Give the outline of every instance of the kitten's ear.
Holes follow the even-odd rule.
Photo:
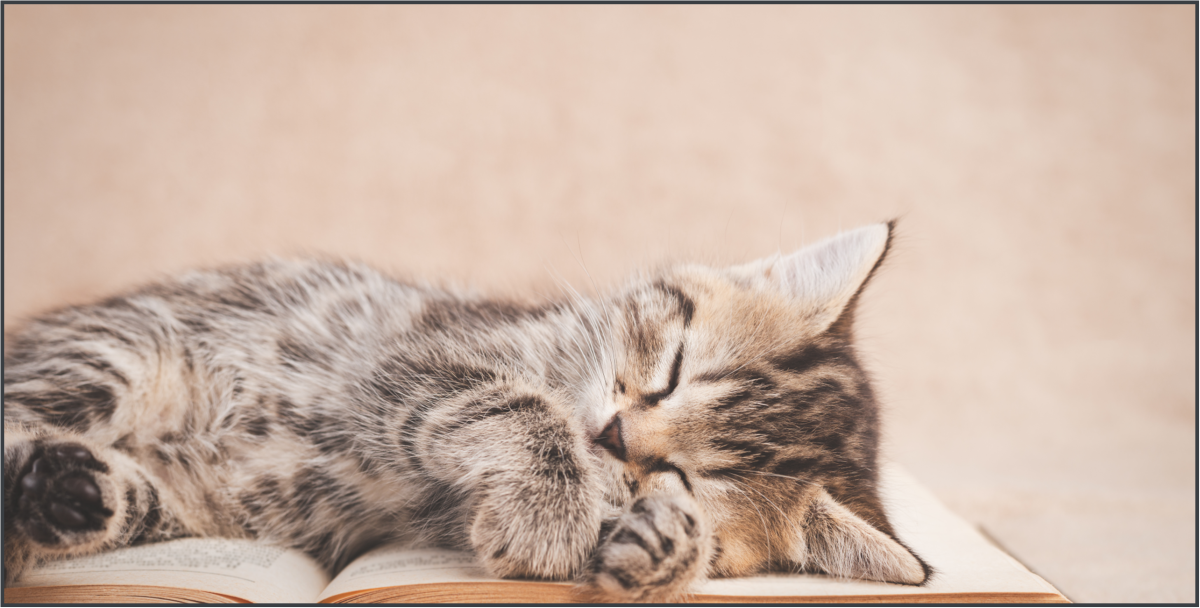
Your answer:
[[[854,300],[883,259],[890,244],[895,221],[858,228],[821,241],[790,254],[764,264],[763,273],[767,280],[807,308],[816,334],[825,331],[843,316],[844,312],[852,312]]]
[[[927,566],[903,545],[874,527],[834,500],[825,490],[821,488],[804,519],[804,529],[791,550],[790,558],[801,567],[812,567],[835,576],[916,585],[925,583],[930,572]]]

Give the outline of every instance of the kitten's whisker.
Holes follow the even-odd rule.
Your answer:
[[[766,541],[767,564],[771,562],[771,546],[770,539],[771,537],[768,525],[761,511],[746,491],[738,486],[734,486],[734,489],[737,490],[754,509],[758,516],[763,530],[763,535]]]
[[[791,517],[780,507],[777,504],[761,491],[753,488],[750,488],[777,511],[782,519],[788,524],[792,524]]]
[[[595,337],[595,328],[596,322],[593,302],[584,297],[565,279],[559,277],[559,288],[566,293],[566,289],[570,290],[568,296],[576,302],[574,309],[582,323],[581,330],[584,340],[587,344],[586,351],[573,334],[570,341],[574,342],[583,355],[590,355],[588,360],[592,365],[592,369],[601,369],[601,356],[596,350]]]
[[[592,284],[593,289],[599,294],[599,288],[583,261],[582,247],[577,232],[577,248],[579,252],[578,262]],[[601,309],[604,313],[607,320],[607,307],[602,307]]]
[[[791,480],[810,485],[820,485],[815,482],[797,477],[768,472],[739,469],[729,469],[723,472],[738,473],[746,475],[752,475],[778,477]]]
[[[587,357],[592,369],[600,369],[601,365],[599,353],[597,353],[591,326],[595,326],[594,313],[590,301],[585,298],[564,278],[555,274],[554,278],[560,290],[575,304],[572,308],[577,314],[582,323],[581,331],[587,344],[587,349],[581,344],[573,333],[569,337],[583,356]]]

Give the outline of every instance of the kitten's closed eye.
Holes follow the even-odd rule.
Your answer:
[[[658,459],[651,463],[650,468],[650,472],[673,473],[678,476],[684,487],[690,495],[693,493],[693,488],[687,475],[679,466],[665,459]]]
[[[682,342],[677,349],[673,360],[669,375],[668,384],[665,390],[652,393],[643,396],[643,403],[647,406],[652,407],[657,405],[662,400],[670,396],[678,387],[680,375],[683,360],[684,346]]]

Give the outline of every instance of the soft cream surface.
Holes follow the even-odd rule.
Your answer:
[[[585,290],[613,284],[632,268],[671,258],[733,263],[794,249],[840,230],[899,216],[901,234],[888,265],[862,299],[861,342],[887,410],[888,455],[1076,601],[1195,602],[1195,7],[1094,5],[501,6],[13,5],[4,7],[4,326],[38,309],[100,296],[168,272],[273,253],[321,251],[354,256],[393,270],[503,290],[556,292],[555,276]]]

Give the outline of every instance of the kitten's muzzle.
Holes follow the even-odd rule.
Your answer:
[[[627,461],[627,454],[621,431],[622,427],[620,415],[616,414],[608,424],[594,440],[596,444],[606,449],[621,461]]]

